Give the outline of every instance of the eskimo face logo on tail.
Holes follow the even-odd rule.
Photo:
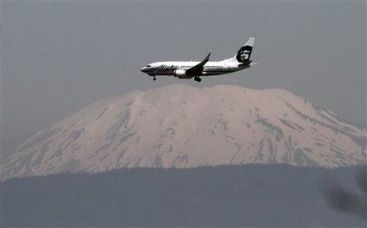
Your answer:
[[[241,48],[238,52],[236,56],[237,61],[240,62],[245,62],[249,61],[251,56],[252,48],[251,46],[245,46]]]

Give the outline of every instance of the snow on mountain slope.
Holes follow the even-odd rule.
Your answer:
[[[0,180],[18,176],[43,175],[64,172],[97,172],[124,167],[170,167],[185,168],[201,166],[259,163],[285,163],[300,166],[311,166],[334,167],[366,163],[366,129],[360,129],[343,121],[335,114],[325,109],[316,106],[288,91],[280,89],[257,90],[228,85],[220,85],[209,88],[198,88],[179,84],[146,91],[133,92],[124,96],[99,101],[82,109],[77,113],[52,127],[33,136],[22,145],[10,156],[0,162]]]

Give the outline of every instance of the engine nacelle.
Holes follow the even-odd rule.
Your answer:
[[[186,70],[181,69],[177,69],[176,71],[175,69],[175,76],[179,77],[177,78],[182,78],[186,76]]]

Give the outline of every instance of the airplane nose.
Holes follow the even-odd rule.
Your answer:
[[[147,71],[147,67],[142,67],[141,70],[141,72],[146,73]]]

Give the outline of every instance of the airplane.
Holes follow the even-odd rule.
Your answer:
[[[195,61],[175,61],[159,62],[151,63],[146,66],[141,68],[142,73],[143,72],[154,78],[152,79],[156,81],[156,76],[172,76],[176,77],[180,79],[189,79],[194,78],[195,81],[200,82],[201,80],[200,76],[212,76],[230,73],[249,68],[254,65],[255,65],[250,58],[255,41],[255,37],[250,37],[246,43],[238,50],[236,56],[220,61],[209,61],[210,53],[201,62]]]

